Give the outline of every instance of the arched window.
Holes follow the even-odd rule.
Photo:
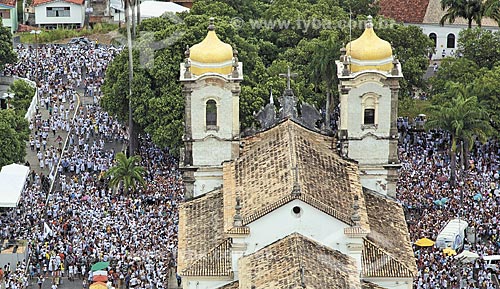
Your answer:
[[[362,129],[369,128],[377,128],[378,122],[377,112],[378,104],[378,99],[377,95],[372,94],[368,94],[363,96],[362,103]]]
[[[366,108],[364,111],[364,125],[371,125],[375,124],[375,109],[373,108]]]
[[[434,47],[437,47],[437,35],[434,33],[430,33],[429,36],[429,38],[433,41],[434,45]]]
[[[206,102],[206,126],[217,126],[217,105],[216,101],[211,99]]]
[[[455,48],[455,35],[451,33],[449,35],[448,33],[447,40],[447,48]]]

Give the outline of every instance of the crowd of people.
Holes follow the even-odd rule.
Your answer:
[[[175,261],[177,242],[178,205],[183,198],[184,189],[176,161],[166,150],[156,147],[146,135],[140,141],[139,153],[142,165],[146,168],[146,186],[128,194],[111,187],[103,173],[113,166],[116,152],[127,146],[127,131],[111,116],[100,108],[99,103],[105,68],[119,51],[113,47],[102,45],[98,47],[78,45],[69,46],[45,45],[37,48],[26,46],[17,46],[18,62],[5,68],[4,74],[29,78],[38,83],[39,102],[35,116],[30,126],[32,134],[29,144],[32,153],[37,155],[42,173],[31,172],[29,184],[22,195],[20,203],[16,209],[8,210],[0,218],[0,237],[9,240],[28,240],[28,246],[31,251],[29,262],[19,263],[3,275],[7,289],[24,289],[30,282],[41,287],[46,280],[50,280],[54,289],[67,277],[68,282],[80,281],[85,289],[92,283],[91,265],[99,261],[109,262],[109,285],[118,288],[160,289],[167,288]],[[54,191],[47,197],[48,170],[53,178],[57,166],[59,175],[55,182]],[[68,133],[67,147],[63,149],[62,132]],[[83,97],[82,105],[77,109],[78,93]],[[48,118],[43,117],[43,110],[48,111]]]
[[[427,132],[410,130],[404,124],[400,129],[401,134],[399,150],[399,156],[402,164],[399,181],[397,198],[405,208],[410,235],[413,242],[424,237],[435,240],[443,227],[453,218],[461,218],[468,222],[471,234],[467,234],[466,244],[470,251],[479,254],[480,258],[471,263],[462,262],[453,256],[449,256],[435,247],[415,247],[419,273],[415,283],[415,288],[480,288],[487,289],[494,288],[494,273],[488,270],[481,256],[500,254],[498,211],[500,200],[500,190],[498,186],[498,173],[500,161],[500,143],[491,140],[484,145],[476,141],[468,159],[457,153],[457,173],[455,186],[451,186],[451,160],[449,154],[449,135],[441,131],[433,131]]]

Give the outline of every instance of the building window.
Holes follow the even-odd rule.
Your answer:
[[[12,18],[10,16],[10,10],[8,9],[0,9],[0,17],[3,19],[8,19]]]
[[[450,33],[449,35],[448,33],[447,40],[447,48],[455,48],[455,35]]]
[[[375,124],[375,109],[371,108],[366,108],[364,111],[364,125],[371,125]]]
[[[430,33],[429,36],[429,38],[433,41],[434,45],[434,47],[437,47],[437,35],[434,33]]]
[[[206,124],[207,128],[214,127],[218,126],[217,125],[217,105],[216,101],[211,99],[206,102]]]
[[[70,17],[70,7],[47,7],[46,9],[46,13],[47,17]]]

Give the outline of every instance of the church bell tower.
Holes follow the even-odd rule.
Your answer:
[[[399,165],[397,150],[398,141],[397,120],[399,81],[403,77],[400,64],[393,56],[391,45],[378,37],[373,29],[372,18],[369,16],[364,33],[341,50],[340,61],[336,62],[339,81],[340,101],[340,126],[338,135],[341,155],[357,161],[359,165],[361,184],[365,187],[385,195],[395,196]]]
[[[185,60],[180,66],[180,80],[182,84],[185,103],[184,136],[183,135],[184,147],[181,153],[181,167],[186,188],[186,199],[202,195],[222,185],[223,181],[222,170],[222,163],[237,158],[239,151],[239,105],[240,83],[243,79],[242,64],[238,62],[237,53],[230,45],[223,42],[218,38],[215,32],[214,19],[211,17],[207,35],[203,41],[187,49],[185,53]]]

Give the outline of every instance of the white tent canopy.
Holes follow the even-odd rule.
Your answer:
[[[26,181],[30,171],[29,167],[21,165],[15,164],[3,166],[0,172],[0,207],[16,207],[19,202],[20,198],[25,186]]]

